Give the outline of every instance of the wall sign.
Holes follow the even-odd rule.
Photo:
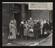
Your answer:
[[[31,10],[53,10],[53,3],[51,2],[30,2],[28,6],[29,6],[28,9]]]

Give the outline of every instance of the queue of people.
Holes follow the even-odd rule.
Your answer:
[[[32,32],[35,39],[36,39],[40,36],[44,36],[48,34],[49,34],[50,29],[50,25],[48,21],[46,20],[41,20],[37,19],[39,20],[33,20],[31,17],[29,20],[23,21],[23,19],[20,23],[20,33],[19,34],[22,39],[24,36],[29,36],[29,33]],[[10,38],[16,39],[17,30],[16,26],[17,27],[16,23],[17,24],[15,19],[14,19],[10,21],[9,25],[10,33],[12,33],[12,37]],[[32,35],[31,33],[30,35]],[[10,36],[9,35],[9,37],[10,37]]]

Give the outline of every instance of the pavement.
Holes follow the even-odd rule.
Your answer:
[[[52,46],[52,34],[50,34],[47,38],[43,39],[45,38],[41,38],[36,40],[15,40],[11,43],[8,43],[2,46]]]
[[[51,33],[48,37],[42,40],[39,44],[39,46],[52,46],[52,37],[53,33]]]

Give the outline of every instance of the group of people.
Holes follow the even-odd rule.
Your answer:
[[[28,33],[32,32],[34,35],[35,39],[39,37],[39,36],[43,36],[44,35],[49,34],[50,29],[50,25],[48,20],[43,20],[37,19],[39,20],[33,20],[31,17],[29,20],[25,20],[24,22],[23,19],[20,23],[20,30],[19,34],[21,37],[22,39],[24,35],[25,36],[28,36]],[[10,21],[9,26],[10,32],[12,35],[12,37],[9,36],[9,38],[13,38],[16,39],[17,29],[17,24],[15,19],[14,19]]]
[[[48,20],[39,19],[37,20],[33,20],[31,17],[29,20],[28,19],[24,25],[25,29],[24,30],[25,33],[24,34],[26,33],[26,36],[28,36],[28,33],[32,32],[34,35],[34,37],[35,39],[41,36],[44,36],[49,34],[51,29],[51,28],[50,24]],[[31,33],[30,35],[32,35]]]

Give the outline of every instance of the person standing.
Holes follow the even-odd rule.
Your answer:
[[[36,40],[39,36],[40,34],[40,22],[39,21],[35,24],[34,25],[34,36]]]
[[[21,40],[23,38],[24,34],[24,21],[22,19],[20,26],[20,34]]]
[[[46,20],[43,27],[43,34],[46,35],[49,33],[50,26],[48,22],[47,24]]]
[[[41,37],[43,34],[43,28],[44,20],[40,20],[41,25],[40,29],[41,27]]]
[[[13,18],[12,18],[9,24],[9,28],[10,32],[8,38],[9,39],[16,39],[16,34],[17,30],[16,25],[16,20]]]
[[[24,27],[24,33],[25,39],[28,39],[28,31],[29,27],[28,26],[28,22],[26,21],[24,25],[25,29]]]

